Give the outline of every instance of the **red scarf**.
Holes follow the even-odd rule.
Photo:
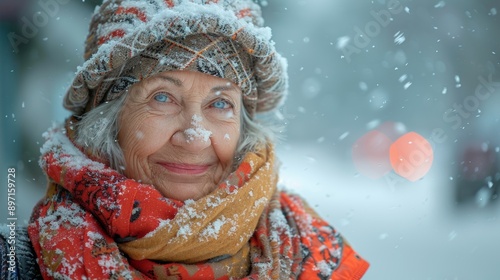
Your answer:
[[[46,197],[35,207],[29,228],[29,234],[38,257],[38,261],[44,278],[99,279],[360,279],[368,267],[367,263],[359,257],[335,230],[319,217],[297,196],[275,190],[277,180],[272,170],[274,157],[270,148],[260,153],[249,153],[238,167],[217,190],[200,200],[183,202],[163,197],[153,186],[141,184],[91,159],[79,150],[67,137],[64,129],[55,128],[45,134],[47,141],[42,149],[41,165],[49,178],[49,186]],[[204,206],[215,200],[226,202],[217,204],[215,214],[195,232],[189,232],[185,226],[195,223],[196,214],[183,217],[197,207],[205,207],[198,214],[211,210]],[[182,246],[173,247],[169,244],[183,236],[191,239]],[[248,217],[248,223],[240,221],[232,223],[231,213],[246,213],[233,218]],[[255,208],[248,212],[244,209],[248,203]],[[173,221],[180,221],[177,228],[172,227]],[[195,250],[188,250],[189,245],[195,243]],[[254,219],[250,213],[259,213]],[[174,254],[184,249],[186,253]],[[159,248],[151,253],[151,247]],[[233,226],[222,230],[225,225]],[[213,238],[204,238],[216,234]]]

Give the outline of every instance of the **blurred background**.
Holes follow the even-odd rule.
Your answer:
[[[500,36],[498,36],[500,1],[376,0],[366,1],[314,0],[266,0],[260,2],[267,25],[271,27],[277,50],[288,59],[290,90],[287,102],[280,113],[287,122],[284,140],[277,146],[281,161],[281,185],[302,194],[317,211],[336,227],[371,265],[365,279],[500,279],[500,209],[497,190],[500,185]],[[32,206],[44,195],[46,180],[38,165],[39,150],[43,142],[42,133],[55,122],[62,122],[70,113],[62,108],[62,98],[78,66],[83,63],[83,47],[91,14],[100,1],[38,0],[0,0],[0,169],[6,178],[7,168],[16,167],[16,198],[18,223],[27,223]],[[364,137],[372,131],[381,131],[392,141],[412,130],[428,140],[433,150],[432,167],[413,183],[393,171],[383,169],[387,164],[387,146]],[[369,166],[375,162],[376,177],[359,168],[359,161]],[[353,157],[353,151],[360,145],[365,148],[359,158]],[[6,209],[1,209],[0,222],[7,222]],[[6,201],[6,186],[0,199]]]

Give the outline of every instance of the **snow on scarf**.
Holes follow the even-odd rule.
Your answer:
[[[360,279],[369,265],[358,256],[334,229],[310,210],[297,196],[275,190],[277,178],[274,171],[274,154],[270,147],[258,153],[248,153],[237,169],[210,194],[196,201],[191,200],[183,202],[163,197],[153,186],[142,184],[126,177],[98,162],[92,160],[73,145],[64,128],[55,126],[45,134],[47,141],[42,149],[41,165],[49,178],[49,187],[45,198],[35,207],[28,230],[37,255],[42,274],[47,279],[225,279]]]

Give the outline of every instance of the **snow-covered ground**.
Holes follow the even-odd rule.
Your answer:
[[[395,185],[384,179],[370,180],[349,171],[350,162],[340,162],[314,144],[289,144],[279,149],[278,154],[282,161],[281,183],[305,197],[312,206],[336,228],[371,265],[364,279],[369,280],[455,279],[462,280],[475,280],[500,279],[500,267],[498,263],[500,256],[500,224],[498,220],[499,206],[493,205],[484,210],[472,206],[468,209],[456,209],[452,207],[450,187],[451,181],[448,177],[440,176],[446,173],[439,169],[442,165],[438,160],[427,177],[415,183],[399,181]]]

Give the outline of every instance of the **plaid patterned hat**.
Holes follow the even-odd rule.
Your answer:
[[[169,70],[186,70],[197,71],[230,80],[242,89],[244,106],[252,116],[256,113],[272,110],[282,104],[287,91],[288,79],[286,71],[286,60],[277,53],[272,42],[270,29],[263,26],[260,7],[251,0],[106,0],[95,12],[92,18],[85,51],[85,62],[78,70],[75,78],[64,99],[64,106],[78,115],[82,114],[96,107],[101,103],[118,98],[130,85],[161,72]]]

